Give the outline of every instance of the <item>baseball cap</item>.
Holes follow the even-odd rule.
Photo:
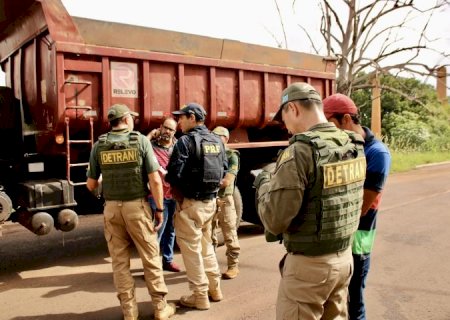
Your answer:
[[[279,109],[275,115],[272,120],[281,121],[282,108],[287,102],[299,100],[314,100],[320,102],[322,101],[320,94],[316,91],[314,87],[307,83],[303,82],[295,82],[290,85],[285,89],[283,91],[281,96],[281,100],[280,104]]]
[[[195,115],[195,116],[198,121],[204,121],[207,114],[203,107],[200,105],[196,103],[189,103],[189,104],[182,106],[180,110],[172,112],[173,115],[188,115],[192,114]]]
[[[334,114],[348,114],[352,115],[354,114],[358,114],[358,109],[352,99],[343,94],[337,93],[332,95],[331,95],[323,100],[323,109],[326,117],[329,118]]]
[[[212,132],[217,135],[220,136],[226,136],[224,137],[229,138],[229,133],[228,129],[222,126],[216,126],[218,127],[214,128]]]
[[[130,110],[125,104],[113,104],[109,109],[107,115],[108,121],[110,122],[116,119],[118,119],[130,114],[130,115],[135,116],[139,116],[139,114]]]

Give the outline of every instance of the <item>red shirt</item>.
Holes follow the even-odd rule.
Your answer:
[[[171,154],[172,154],[173,146],[176,141],[175,140],[169,148],[167,148],[159,145],[156,140],[152,140],[154,141],[151,141],[154,153],[160,166],[165,170],[166,170]],[[159,174],[160,174],[163,186],[163,191],[164,199],[172,199],[172,196],[170,184],[164,179],[164,174],[159,170],[158,169]],[[151,193],[149,196],[151,197]]]

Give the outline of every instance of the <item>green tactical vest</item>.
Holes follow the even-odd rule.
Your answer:
[[[129,139],[122,141],[114,141],[108,140],[109,133],[100,135],[97,153],[103,178],[102,184],[103,190],[103,195],[106,200],[116,200],[127,201],[145,197],[148,193],[147,180],[142,171],[142,157],[140,153],[138,139],[139,133],[134,131],[129,133]]]
[[[237,175],[234,181],[234,184],[230,185],[223,189],[219,190],[218,195],[219,197],[223,197],[227,195],[231,195],[234,193],[234,189],[237,181]],[[238,165],[237,171],[239,171],[240,163],[239,158],[240,154],[238,150],[230,149],[226,149],[226,154],[228,161],[228,166],[230,169],[232,164],[230,161],[232,155],[235,154],[238,159],[238,160],[237,167]]]
[[[358,227],[363,197],[363,187],[366,170],[366,164],[363,147],[364,139],[352,132],[333,129],[325,131],[306,132],[292,137],[290,143],[302,142],[311,145],[314,151],[313,158],[315,162],[315,181],[310,181],[305,191],[303,202],[299,213],[289,227],[288,232],[283,234],[283,241],[288,252],[295,252],[312,256],[327,254],[344,250],[351,245],[352,236]]]

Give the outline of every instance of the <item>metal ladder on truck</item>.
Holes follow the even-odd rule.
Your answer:
[[[77,144],[90,144],[91,150],[94,143],[94,121],[92,112],[88,112],[93,108],[90,106],[80,106],[76,105],[76,106],[65,107],[65,113],[70,110],[74,110],[77,118],[78,116],[78,111],[83,110],[89,113],[89,140],[71,139],[70,136],[70,117],[65,114],[66,152],[66,171],[67,179],[68,183],[74,186],[86,185],[86,181],[76,182],[72,181],[71,172],[73,168],[78,167],[88,167],[89,162],[71,162],[71,153],[72,145]],[[91,82],[87,81],[70,80],[66,80],[64,84],[83,84],[87,86],[91,86]]]

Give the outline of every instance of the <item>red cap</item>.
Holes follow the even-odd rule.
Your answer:
[[[323,100],[323,109],[326,117],[329,118],[334,114],[349,114],[351,115],[358,114],[358,109],[352,99],[345,95],[337,93],[328,97]]]

